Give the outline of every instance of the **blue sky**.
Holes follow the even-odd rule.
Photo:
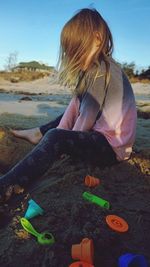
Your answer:
[[[73,16],[75,11],[82,8],[91,6],[97,9],[108,23],[114,38],[114,58],[121,62],[130,62],[134,61],[139,68],[145,68],[150,66],[150,15],[150,1],[148,0],[97,0],[93,1],[87,0],[6,0],[0,2],[0,69],[2,69],[8,56],[11,52],[18,51],[18,62],[35,60],[55,66],[57,62],[58,56],[60,32],[64,24]]]

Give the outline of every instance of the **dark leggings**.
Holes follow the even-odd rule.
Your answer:
[[[63,115],[62,113],[61,115],[56,118],[55,120],[51,121],[50,122],[46,124],[41,126],[40,129],[40,130],[42,134],[42,135],[46,135],[44,134],[49,130],[57,127]]]
[[[56,159],[57,159],[63,154],[68,154],[74,157],[77,157],[80,161],[87,160],[91,162],[94,162],[100,166],[108,166],[113,164],[117,162],[115,154],[113,150],[106,139],[103,135],[97,132],[93,131],[86,132],[66,130],[55,128],[50,128],[59,123],[60,118],[55,120],[55,121],[45,125],[40,128],[40,129],[44,136],[43,137],[38,144],[34,147],[32,151],[30,152],[11,169],[5,174],[0,178],[0,188],[10,185],[17,184],[23,186],[27,185],[31,181],[38,178],[43,175]]]

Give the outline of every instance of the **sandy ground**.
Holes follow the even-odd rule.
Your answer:
[[[66,94],[66,92],[70,93],[70,90],[63,87],[58,84],[50,77],[44,77],[46,78],[36,80],[31,82],[27,82],[13,83],[10,82],[2,79],[0,79],[0,90],[2,90],[10,92],[21,92],[27,94],[37,94],[42,93],[49,94],[53,93],[53,94],[57,93],[62,94]],[[134,90],[134,93],[140,95],[149,95],[150,97],[150,84],[146,84],[136,83],[132,85]]]
[[[33,82],[26,82],[12,83],[8,81],[1,79],[0,80],[0,90],[8,91],[9,92],[20,92],[26,94],[41,94],[39,93],[49,94],[53,93],[54,94],[58,93],[61,94],[66,94],[66,92],[70,92],[70,90],[63,87],[56,83],[53,78],[49,77],[45,77],[45,78],[32,81]]]
[[[71,248],[72,244],[79,244],[84,237],[93,239],[94,243],[94,267],[116,267],[120,255],[127,253],[132,253],[144,255],[150,267],[150,257],[149,253],[150,241],[150,207],[149,203],[150,189],[150,140],[149,136],[150,126],[149,119],[138,118],[138,125],[135,152],[128,161],[109,167],[103,169],[98,166],[94,166],[86,162],[81,162],[77,159],[73,159],[67,155],[57,161],[50,167],[45,175],[25,189],[24,194],[16,195],[4,205],[0,206],[0,266],[9,267],[23,266],[38,267],[67,267],[74,261],[71,257]],[[1,108],[0,121],[1,125],[0,132],[0,174],[5,173],[30,151],[34,146],[23,140],[14,137],[9,131],[9,127],[20,128],[29,128],[45,123],[63,111],[69,100],[69,92],[62,91],[53,85],[49,94],[53,99],[49,100],[51,106],[47,106],[49,101],[41,99],[21,100],[24,95],[33,96],[26,94],[17,96],[14,106],[12,98],[9,102],[10,96],[3,95],[0,100]],[[34,227],[40,232],[47,230],[53,234],[56,241],[54,245],[50,246],[43,246],[39,245],[34,237],[25,233],[22,229],[19,218],[23,217],[28,204],[27,202],[30,198],[34,199],[45,211],[43,216],[39,216],[30,220]],[[114,214],[120,216],[126,220],[129,225],[129,230],[125,233],[118,233],[111,230],[107,225],[105,220],[108,214]],[[109,201],[111,206],[110,210],[103,209],[82,199],[82,193],[85,191],[95,194]],[[148,107],[149,92],[150,86],[135,84],[133,88],[139,98],[142,107]],[[100,185],[92,190],[84,185],[84,179],[87,174],[92,175],[100,179]],[[50,90],[48,85],[50,80],[46,78],[42,81],[36,81],[32,83],[32,90],[35,90],[34,86],[37,84],[38,94],[43,90]],[[12,84],[11,91],[14,86],[20,92],[22,83],[16,85]],[[7,107],[4,114],[5,105],[3,105],[5,96],[7,99]],[[28,83],[28,90],[32,93],[31,88]],[[23,111],[19,110],[19,103]],[[43,106],[39,109],[38,104]],[[18,102],[17,111],[15,109]],[[27,90],[25,85],[24,89]],[[142,92],[140,97],[141,88]]]

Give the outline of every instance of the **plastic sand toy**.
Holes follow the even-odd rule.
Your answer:
[[[97,196],[87,192],[84,192],[82,195],[85,200],[87,200],[92,203],[97,204],[97,205],[107,209],[111,208],[110,207],[110,206],[109,202]]]
[[[84,238],[81,242],[80,244],[76,244],[72,245],[72,247],[71,254],[73,259],[77,259],[90,264],[93,264],[94,250],[94,246],[93,241],[92,239]]]
[[[131,266],[136,267],[148,267],[148,265],[146,261],[144,256],[142,255],[128,253],[126,254],[125,254],[119,257],[118,262],[118,266],[121,267],[133,267]]]
[[[81,261],[77,261],[79,262],[75,262],[68,266],[71,267],[93,267],[95,266],[88,263]]]
[[[99,179],[89,175],[88,174],[85,178],[85,185],[89,187],[94,187],[100,184],[100,180]]]
[[[35,201],[31,199],[31,200],[28,201],[28,203],[29,205],[24,217],[27,219],[30,219],[39,215],[43,215],[44,211]]]
[[[52,234],[48,232],[39,233],[35,230],[30,222],[25,218],[21,218],[21,221],[20,219],[22,227],[29,233],[35,236],[37,239],[39,243],[40,244],[44,245],[51,244],[55,243],[55,240]]]
[[[125,220],[118,216],[114,215],[107,215],[106,218],[106,222],[110,228],[118,232],[124,232],[128,231],[128,227],[129,229],[127,222]]]

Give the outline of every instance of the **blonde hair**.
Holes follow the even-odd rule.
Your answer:
[[[86,71],[87,73],[94,64],[100,67],[101,59],[105,62],[106,69],[105,78],[105,87],[107,87],[109,83],[110,77],[110,73],[109,69],[110,67],[109,60],[109,56],[111,56],[113,51],[113,41],[111,33],[107,24],[105,21],[96,9],[85,8],[77,12],[64,26],[61,33],[60,44],[60,48],[58,64],[58,70],[59,80],[61,84],[71,87],[75,87],[79,81],[79,73],[83,68],[87,58],[91,51],[94,37],[96,32],[100,39],[100,44],[97,51],[91,59],[90,65]],[[85,89],[83,84],[81,91]],[[96,73],[93,79],[98,75]]]

